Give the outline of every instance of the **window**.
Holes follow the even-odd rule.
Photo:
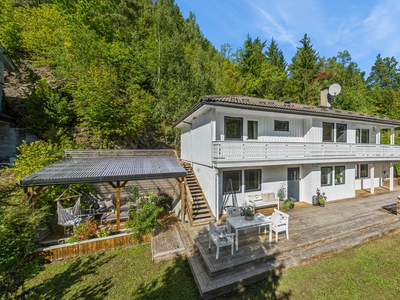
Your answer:
[[[369,143],[369,130],[367,129],[362,129],[361,132],[361,143]]]
[[[241,192],[241,171],[239,170],[235,170],[237,171],[224,171],[223,173],[223,177],[224,193],[228,193],[231,192],[231,187],[229,183],[229,180],[232,180],[232,185],[234,193],[235,192]]]
[[[360,170],[359,168],[360,173],[360,177],[363,178],[368,177],[368,164],[360,164]]]
[[[248,121],[248,139],[252,139],[257,140],[258,138],[258,122],[256,121]]]
[[[355,178],[359,178],[359,166],[357,163],[355,166]]]
[[[345,124],[336,124],[336,142],[346,142],[347,140],[347,125]]]
[[[345,166],[335,166],[335,185],[338,184],[344,184],[345,182]]]
[[[332,167],[321,167],[321,186],[326,185],[332,185]]]
[[[274,130],[277,131],[289,131],[289,121],[281,121],[275,120],[274,123],[274,128],[275,126]]]
[[[323,126],[323,141],[326,142],[332,142],[334,141],[333,132],[334,124],[332,123],[325,123],[324,121]]]
[[[261,190],[261,169],[256,169],[252,170],[245,170],[244,176],[245,174],[245,192],[250,191],[254,191]]]
[[[228,139],[235,139],[242,140],[242,118],[239,118],[225,117],[225,138]]]

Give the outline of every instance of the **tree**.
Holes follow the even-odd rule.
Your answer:
[[[387,57],[382,59],[380,54],[378,54],[375,62],[371,69],[371,73],[366,82],[372,86],[376,83],[382,88],[389,86],[395,89],[399,89],[400,79],[400,72],[397,66],[398,63],[394,57]]]
[[[322,74],[322,69],[323,61],[320,59],[319,54],[313,47],[310,38],[305,34],[302,40],[300,40],[302,47],[298,47],[295,55],[292,60],[292,62],[289,66],[290,80],[290,84],[291,90],[289,90],[289,94],[297,102],[306,104],[319,105],[320,92],[321,84],[320,85],[321,79],[324,79],[326,75]]]

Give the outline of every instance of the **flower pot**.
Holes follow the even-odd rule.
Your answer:
[[[286,207],[286,211],[290,211],[291,208],[290,207]]]
[[[318,206],[319,205],[318,200],[318,196],[317,195],[313,195],[312,198],[312,203],[314,206]]]
[[[294,207],[294,203],[292,204],[291,205],[291,209],[295,208]]]
[[[245,215],[245,220],[249,221],[253,221],[254,219],[254,215],[250,216]]]
[[[325,203],[321,204],[319,204],[320,207],[324,207],[325,205]]]

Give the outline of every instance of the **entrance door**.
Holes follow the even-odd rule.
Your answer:
[[[288,188],[288,198],[293,198],[297,200],[295,201],[299,201],[299,186],[300,182],[299,177],[299,168],[288,168],[287,184]]]

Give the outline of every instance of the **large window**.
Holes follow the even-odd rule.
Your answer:
[[[274,130],[277,131],[289,131],[289,121],[281,121],[275,120],[274,123]]]
[[[257,140],[258,138],[258,122],[256,121],[248,121],[247,126],[248,124],[248,139],[252,139]]]
[[[359,167],[360,173],[359,177],[360,176],[362,178],[368,177],[368,164],[360,164],[360,169]]]
[[[224,171],[223,173],[223,177],[224,193],[230,193],[231,191],[231,186],[229,182],[230,179],[232,182],[233,191],[236,192],[241,192],[241,172],[240,170],[236,170],[234,171]]]
[[[225,117],[225,138],[228,139],[235,139],[242,140],[242,118],[239,118]]]
[[[321,186],[332,185],[332,167],[321,167]]]
[[[361,142],[360,135],[361,137],[360,129],[356,129],[356,143],[360,143]]]
[[[357,163],[355,166],[355,178],[359,178],[360,174],[359,176],[359,166]]]
[[[334,127],[334,123],[325,123],[324,121],[323,126],[323,141],[326,142],[333,142],[334,140],[333,131]]]
[[[369,130],[367,129],[362,129],[361,132],[361,143],[369,143]]]
[[[347,140],[347,125],[345,124],[336,124],[336,142],[346,142]]]
[[[335,185],[338,184],[344,184],[345,182],[345,166],[335,166]]]
[[[253,170],[245,170],[244,174],[245,176],[245,192],[250,191],[257,191],[261,190],[261,169],[255,169]]]

